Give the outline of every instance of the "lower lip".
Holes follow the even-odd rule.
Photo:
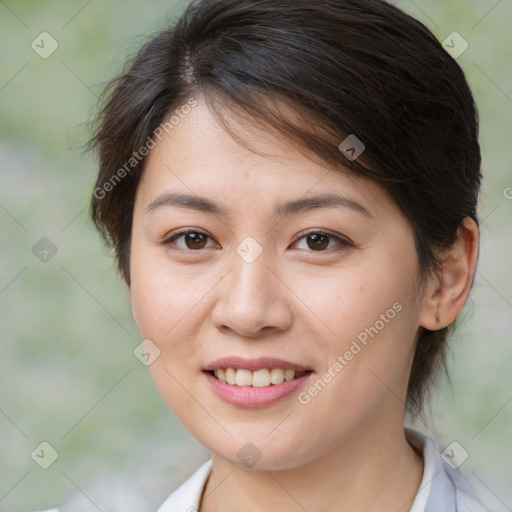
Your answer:
[[[207,372],[203,372],[215,392],[225,401],[233,405],[244,408],[252,408],[269,406],[288,396],[294,392],[308,380],[312,372],[308,372],[301,376],[290,381],[285,381],[280,384],[263,387],[259,387],[231,385],[223,382]]]

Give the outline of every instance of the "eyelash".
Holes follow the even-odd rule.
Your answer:
[[[190,228],[178,232],[163,240],[160,245],[161,245],[173,251],[187,253],[199,252],[205,249],[185,249],[171,246],[174,241],[188,234],[199,234],[203,235],[211,240],[214,240],[206,233],[197,229]],[[315,234],[329,237],[330,239],[334,239],[338,244],[338,251],[349,247],[353,247],[353,244],[347,240],[332,233],[322,230],[311,230],[313,231],[301,232],[292,244],[295,244],[307,236]],[[328,253],[332,252],[332,248],[330,249],[315,251],[309,250],[306,252],[317,253]]]

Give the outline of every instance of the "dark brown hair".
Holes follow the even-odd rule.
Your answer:
[[[92,218],[106,241],[114,248],[121,276],[130,283],[129,260],[134,199],[144,164],[141,148],[149,146],[160,124],[196,93],[204,95],[218,120],[234,136],[221,112],[235,112],[268,125],[332,169],[344,169],[382,184],[392,196],[412,224],[422,278],[439,269],[439,252],[453,244],[460,222],[468,216],[476,220],[476,208],[481,176],[476,107],[461,68],[423,24],[383,0],[204,0],[191,3],[177,22],[151,39],[106,90],[91,147],[98,149],[100,168],[91,205]],[[418,413],[437,371],[444,366],[447,328],[433,331],[420,327],[407,395],[409,409]],[[353,161],[337,147],[351,133],[364,143],[364,153]],[[278,104],[289,106],[297,116],[284,115]]]

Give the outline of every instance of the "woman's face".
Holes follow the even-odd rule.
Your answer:
[[[151,149],[136,196],[132,231],[130,296],[134,317],[151,355],[150,371],[163,398],[183,424],[206,448],[234,464],[246,464],[249,459],[266,469],[290,468],[305,464],[385,425],[402,426],[408,376],[423,302],[418,290],[419,270],[411,226],[388,194],[378,185],[346,173],[330,171],[308,159],[288,143],[240,122],[237,131],[262,156],[240,146],[215,122],[202,98],[197,105]]]

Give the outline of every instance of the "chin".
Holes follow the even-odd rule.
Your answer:
[[[221,444],[218,439],[206,439],[198,437],[199,441],[211,452],[230,464],[242,468],[270,471],[291,469],[308,463],[314,460],[316,451],[313,446],[308,448],[304,446],[304,436],[302,435],[290,438],[289,435],[276,437],[272,441],[268,437],[268,432],[252,432],[248,429],[245,436],[232,439],[228,435]]]

